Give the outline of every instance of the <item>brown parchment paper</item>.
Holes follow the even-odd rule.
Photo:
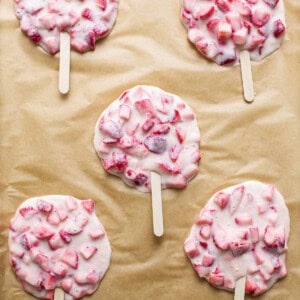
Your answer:
[[[179,19],[179,0],[120,0],[118,19],[112,33],[105,39],[97,43],[96,51],[81,55],[72,51],[71,58],[71,91],[65,98],[58,93],[58,56],[51,57],[36,47],[20,32],[12,1],[0,0],[0,142],[1,146],[0,187],[0,299],[34,299],[31,295],[25,293],[10,267],[7,242],[9,221],[20,204],[29,197],[50,194],[70,194],[81,199],[92,198],[96,203],[96,212],[106,229],[112,248],[112,258],[110,268],[98,289],[90,299],[158,299],[165,300],[206,299],[233,299],[232,293],[215,289],[204,280],[197,277],[183,251],[183,243],[189,232],[196,214],[202,209],[208,199],[219,189],[251,179],[274,184],[284,196],[290,212],[291,224],[287,262],[289,274],[258,299],[300,299],[300,103],[300,1],[285,0],[287,33],[280,49],[261,62],[252,64],[256,100],[251,106],[243,101],[239,67],[221,67],[203,58],[187,40],[187,34]],[[126,186],[120,179],[106,174],[93,148],[92,142],[95,123],[101,112],[126,89],[138,84],[147,84],[157,86],[181,97],[195,110],[202,138],[201,145],[202,159],[197,177],[184,190],[163,190],[164,225],[165,233],[161,239],[155,238],[152,232],[152,218],[150,194],[140,193]]]

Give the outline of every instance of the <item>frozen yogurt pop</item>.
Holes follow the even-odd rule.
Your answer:
[[[98,119],[95,129],[94,146],[105,170],[110,173],[121,178],[126,184],[137,189],[142,192],[151,192],[151,173],[158,174],[162,180],[159,189],[172,188],[184,188],[191,179],[197,174],[200,157],[199,148],[200,136],[195,115],[191,108],[177,96],[166,92],[156,87],[148,86],[137,86],[126,91],[105,110]]]
[[[97,288],[109,266],[111,253],[110,245],[104,229],[94,212],[94,202],[90,200],[79,200],[70,196],[54,195],[31,198],[21,204],[10,224],[9,239],[9,247],[11,263],[13,268],[25,291],[41,299],[53,299],[55,288],[61,288],[65,294],[65,299],[78,299],[86,295],[92,294]]]
[[[268,185],[255,181],[248,181],[244,183],[230,187],[216,193],[208,202],[197,217],[189,235],[184,244],[185,251],[198,275],[208,280],[213,286],[230,291],[235,290],[238,279],[245,278],[245,292],[255,296],[263,293],[272,287],[275,282],[287,275],[287,269],[285,263],[287,244],[290,226],[289,213],[283,198],[273,185]]]
[[[116,19],[119,0],[37,0],[33,1],[29,0],[14,0],[16,5],[16,15],[20,22],[20,28],[34,43],[39,45],[49,54],[54,55],[60,51],[60,42],[64,42],[64,36],[69,36],[69,44],[65,51],[70,51],[70,47],[75,50],[82,53],[91,50],[95,50],[95,45],[97,40],[108,35],[112,28]]]
[[[240,60],[243,65],[245,56],[249,59],[256,61],[260,61],[266,56],[278,49],[285,31],[285,25],[284,6],[282,0],[216,0],[212,1],[206,0],[183,0],[182,4],[181,17],[184,25],[188,31],[188,38],[204,56],[220,65],[237,64]],[[248,53],[246,56],[245,51]]]

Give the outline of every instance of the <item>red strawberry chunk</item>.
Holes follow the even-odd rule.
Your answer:
[[[40,288],[42,284],[42,278],[40,273],[38,272],[32,272],[26,276],[25,281],[32,286],[40,289]]]
[[[254,10],[252,15],[251,17],[251,21],[254,25],[258,27],[262,27],[264,25],[269,21],[270,17],[270,13],[264,9],[259,7]]]
[[[143,123],[142,127],[143,131],[147,132],[154,126],[155,122],[154,123],[153,119],[148,119]]]
[[[70,196],[68,196],[66,202],[68,210],[71,211],[75,210],[78,206],[78,202],[77,201],[74,197]]]
[[[151,115],[155,115],[154,109],[152,105],[151,100],[147,99],[143,99],[135,102],[135,106],[138,111],[140,114],[144,114],[149,113]]]
[[[99,282],[100,277],[100,273],[98,271],[94,270],[92,270],[87,276],[87,281],[92,284],[97,284],[98,280]]]
[[[50,203],[41,199],[39,200],[38,200],[37,204],[38,210],[44,213],[50,213],[52,211],[53,207],[54,206]]]
[[[176,144],[174,145],[169,149],[168,153],[171,160],[171,161],[175,163],[177,160],[180,154],[183,149],[184,148],[180,145]]]
[[[71,289],[73,284],[73,280],[71,278],[67,278],[65,279],[60,282],[60,286],[67,292],[69,292]]]
[[[210,274],[208,279],[211,284],[215,286],[223,286],[224,284],[224,275],[220,273],[219,274],[213,273]]]
[[[64,243],[59,234],[56,233],[56,234],[51,237],[48,241],[49,247],[52,249],[50,250],[55,250],[64,246]]]
[[[249,6],[240,0],[235,0],[234,3],[236,8],[240,15],[248,17],[251,15],[251,10]]]
[[[46,290],[51,290],[55,289],[56,285],[56,281],[54,276],[49,274],[48,275],[43,281],[43,286],[45,289]]]
[[[60,262],[56,262],[53,266],[52,269],[53,273],[57,276],[62,278],[65,277],[66,274],[68,270],[68,268],[64,263]]]
[[[81,13],[81,16],[84,18],[92,21],[93,19],[92,13],[91,9],[87,8],[84,8]]]
[[[50,272],[51,269],[50,266],[49,258],[45,255],[41,253],[37,254],[37,255],[34,260],[37,264],[39,264],[42,269],[46,272]]]
[[[91,258],[98,250],[97,248],[91,245],[87,244],[83,244],[80,248],[80,252],[83,257],[87,260]]]
[[[58,214],[60,221],[65,221],[68,217],[68,213],[63,204],[59,204],[61,205],[58,205],[56,210]]]
[[[199,9],[194,16],[195,19],[201,18],[199,19],[203,20],[208,19],[213,14],[215,9],[213,5],[203,5],[199,6]]]
[[[24,207],[20,208],[19,213],[20,211],[20,213],[26,220],[30,219],[30,218],[38,213],[38,211],[34,208],[31,206],[27,207]]]
[[[62,230],[66,233],[70,235],[76,235],[82,232],[83,228],[75,223],[74,221],[70,221],[66,223]]]
[[[172,124],[177,122],[181,120],[181,116],[178,110],[176,109],[175,108],[172,119],[171,118],[170,123],[172,123]]]
[[[42,239],[48,239],[52,237],[55,233],[55,232],[51,230],[52,229],[48,227],[43,225],[38,225],[40,226],[36,226],[33,230],[33,233],[37,238]]]
[[[125,136],[120,139],[119,144],[120,148],[125,149],[132,148],[134,145],[134,138],[130,136]]]
[[[96,4],[103,10],[105,10],[107,5],[107,0],[96,0]]]
[[[126,105],[127,104],[122,104],[119,108],[119,114],[120,118],[124,119],[125,120],[129,120],[131,115],[131,110],[130,106]]]
[[[20,242],[23,247],[27,250],[29,250],[34,247],[38,246],[39,242],[39,240],[35,238],[32,234],[28,233],[24,233],[20,238]]]
[[[250,247],[250,243],[246,242],[230,242],[229,244],[229,248],[230,248],[234,257],[240,256],[248,251]]]
[[[15,249],[10,246],[10,251],[11,255],[15,256],[19,258],[23,258],[23,257],[25,253],[24,251],[17,249]]]
[[[227,237],[226,232],[222,227],[218,225],[213,235],[213,241],[216,247],[223,251],[225,251],[228,249],[229,245],[228,240],[227,242]]]
[[[74,269],[77,269],[78,265],[78,255],[77,251],[76,251],[72,249],[67,247],[61,259],[62,261],[63,262],[67,264]]]
[[[231,12],[226,15],[226,21],[231,25],[233,32],[240,30],[243,26],[243,21],[239,14],[235,12]]]
[[[275,8],[279,1],[280,0],[264,0],[264,2],[272,8],[274,9]]]
[[[224,209],[226,206],[229,200],[231,195],[223,192],[220,192],[215,196],[213,201],[222,209]]]
[[[242,45],[246,43],[247,39],[247,29],[248,28],[244,27],[243,28],[235,32],[233,32],[232,37],[233,42],[237,45]]]
[[[220,21],[219,19],[213,19],[209,20],[206,24],[208,30],[212,33],[216,33],[218,28],[218,25]]]
[[[63,230],[60,230],[59,233],[60,236],[65,243],[70,243],[72,241],[72,237],[67,233]]]
[[[148,179],[148,176],[144,174],[140,173],[138,174],[137,174],[133,181],[134,181],[134,182],[136,185],[140,186],[146,183]]]
[[[106,145],[110,145],[114,144],[118,142],[118,139],[113,138],[109,137],[104,137],[106,138],[103,138],[102,142]]]
[[[173,174],[175,175],[180,173],[180,169],[179,169],[175,166],[170,166],[169,164],[165,163],[157,163],[157,164],[161,169],[167,173]]]
[[[54,225],[58,225],[60,223],[60,219],[58,213],[56,211],[52,211],[54,212],[50,213],[50,215],[48,215],[47,219],[46,219],[49,224]]]
[[[279,20],[279,19],[275,21],[274,24],[274,33],[273,31],[274,37],[276,37],[277,38],[281,36],[285,31],[285,27],[281,20]]]
[[[271,246],[275,245],[276,239],[277,239],[276,236],[274,229],[274,228],[269,225],[268,224],[265,228],[263,238],[264,242],[269,246]]]
[[[213,256],[209,254],[204,254],[202,258],[202,263],[201,263],[203,266],[208,267],[212,266],[212,265],[214,262],[214,256]]]
[[[75,221],[76,225],[82,228],[87,224],[88,220],[88,216],[87,216],[84,214],[80,212],[75,216]]]
[[[159,125],[153,132],[153,134],[168,134],[170,131],[170,126],[165,124],[161,124],[163,125]]]
[[[207,249],[208,245],[208,243],[206,242],[200,241],[199,243],[201,247],[204,247],[202,248]]]
[[[105,236],[105,234],[104,230],[100,224],[96,226],[91,228],[89,232],[88,233],[90,237],[94,240],[101,238]]]
[[[198,225],[205,224],[212,225],[213,223],[213,214],[217,211],[213,210],[209,210],[205,209],[207,210],[203,210],[197,218],[195,222]]]
[[[161,154],[165,152],[167,148],[167,140],[159,135],[151,135],[146,138],[144,143],[148,150],[152,152],[157,154]]]
[[[272,185],[267,185],[267,186],[264,192],[263,193],[263,198],[270,202],[274,201],[273,200],[274,194],[274,186]]]
[[[121,127],[115,121],[111,120],[105,120],[103,117],[100,121],[99,127],[100,131],[101,131],[113,138],[118,139],[120,139],[121,138],[123,134],[122,135]]]
[[[195,257],[196,256],[200,255],[200,253],[199,249],[198,249],[195,241],[193,240],[189,240],[191,241],[187,241],[184,245],[184,249],[187,255],[191,258]]]
[[[31,42],[37,43],[41,41],[42,39],[42,37],[39,32],[38,33],[35,29],[31,29],[33,30],[28,31],[28,34],[29,38],[33,41]]]
[[[220,21],[218,24],[217,31],[217,37],[219,41],[223,41],[231,37],[232,33],[232,29],[230,24],[228,22],[224,21]]]
[[[15,232],[22,233],[30,229],[30,226],[24,224],[23,222],[23,218],[18,215],[11,220],[10,224],[9,229]]]
[[[254,281],[255,280],[253,280],[248,277],[246,279],[245,290],[246,292],[251,294],[255,291],[256,287],[256,285]]]
[[[236,224],[241,225],[248,225],[252,224],[252,218],[250,214],[246,212],[247,213],[239,213],[235,218],[235,220],[234,218]]]
[[[87,200],[85,200],[81,201],[82,206],[86,209],[85,210],[91,214],[94,210],[95,205],[93,200],[89,199]]]
[[[184,140],[186,136],[186,132],[185,131],[182,127],[178,126],[177,126],[175,130],[176,131],[176,135],[178,139],[179,142],[182,143],[183,143]]]
[[[250,234],[250,238],[252,243],[257,243],[259,240],[259,231],[258,227],[251,227],[250,229],[249,227]]]
[[[233,215],[238,208],[242,200],[244,193],[245,186],[239,186],[233,191],[229,200],[229,210],[231,215]]]
[[[201,227],[199,234],[205,239],[209,239],[211,235],[211,227],[207,225],[203,225],[205,226]]]
[[[216,4],[217,6],[221,11],[225,13],[229,11],[230,11],[230,6],[227,0],[216,0]]]
[[[128,164],[127,155],[125,153],[119,152],[112,152],[112,157],[114,164],[114,169],[115,167],[117,171],[121,173],[122,172],[127,168]]]

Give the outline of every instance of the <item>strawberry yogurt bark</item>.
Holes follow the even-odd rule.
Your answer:
[[[19,208],[15,216],[11,221],[9,235],[9,247],[11,263],[14,270],[24,289],[29,293],[41,299],[53,299],[55,287],[59,287],[65,291],[65,299],[77,299],[85,295],[94,293],[109,266],[111,253],[110,245],[104,229],[95,214],[93,200],[78,200],[71,196],[52,195],[27,199]]]
[[[278,49],[285,31],[285,25],[284,6],[282,0],[183,0],[182,4],[181,17],[184,25],[188,31],[188,38],[204,56],[220,65],[235,64],[239,63],[239,54],[241,50],[249,50],[251,60],[260,61],[266,56]]]
[[[51,55],[55,55],[59,50],[60,31],[64,31],[70,33],[71,44],[71,48],[77,51],[82,52],[95,49],[96,40],[104,37],[110,33],[116,19],[119,0],[34,0],[14,0],[16,5],[16,15],[20,22],[21,30],[36,44],[40,46]]]
[[[268,185],[255,181],[249,181],[242,184],[230,187],[218,192],[210,199],[197,218],[192,228],[189,236],[184,243],[184,249],[198,275],[205,278],[215,287],[231,291],[235,288],[236,282],[240,277],[246,277],[245,291],[254,296],[258,295],[271,288],[274,283],[287,275],[287,269],[285,265],[285,260],[289,230],[289,213],[282,196],[272,185]]]
[[[137,86],[126,91],[103,112],[98,120],[95,129],[94,146],[106,171],[121,178],[127,184],[143,192],[151,192],[151,182],[150,172],[155,172],[161,176],[161,188],[184,188],[191,179],[197,174],[200,157],[199,148],[200,136],[195,115],[191,108],[177,96],[166,92],[156,87],[148,86]]]

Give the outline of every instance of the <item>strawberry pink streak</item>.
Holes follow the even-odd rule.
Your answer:
[[[250,51],[251,60],[259,61],[280,47],[280,44],[285,31],[285,22],[283,0],[214,0],[210,1],[204,0],[182,0],[181,18],[184,25],[188,31],[188,38],[205,57],[214,61],[220,65],[237,64],[239,61],[239,52],[243,50]]]
[[[196,175],[200,158],[199,148],[200,136],[194,112],[179,97],[165,92],[161,89],[149,86],[137,86],[125,92],[102,113],[95,127],[94,145],[106,171],[121,178],[129,185],[143,192],[150,192],[150,172],[153,171],[161,174],[162,188],[172,187],[177,188],[183,188]]]
[[[105,37],[111,30],[116,19],[119,0],[80,0],[75,1],[41,0],[15,0],[16,6],[16,15],[20,22],[21,30],[36,44],[40,46],[51,55],[55,55],[59,50],[59,32],[66,31],[70,33],[71,41],[71,46],[75,51],[84,52],[95,49],[95,44],[96,40]]]
[[[56,287],[61,287],[70,299],[77,298],[94,292],[109,266],[111,251],[108,239],[104,229],[94,212],[94,202],[90,199],[81,201],[71,196],[46,196],[42,197],[29,199],[23,203],[11,221],[9,236],[9,247],[12,266],[24,289],[36,297],[40,298],[53,299],[53,294]],[[57,214],[55,221],[49,216]],[[61,220],[58,215],[63,216]]]
[[[199,276],[205,278],[216,287],[233,291],[236,281],[241,277],[246,276],[246,292],[254,296],[263,293],[268,289],[278,280],[287,274],[285,259],[287,248],[287,241],[289,233],[289,215],[288,210],[280,193],[271,185],[265,185],[256,181],[249,181],[240,185],[231,187],[216,193],[208,202],[196,219],[189,236],[184,243],[184,249]],[[259,208],[263,202],[267,205],[265,210],[262,214]],[[277,218],[269,217],[278,214]]]

